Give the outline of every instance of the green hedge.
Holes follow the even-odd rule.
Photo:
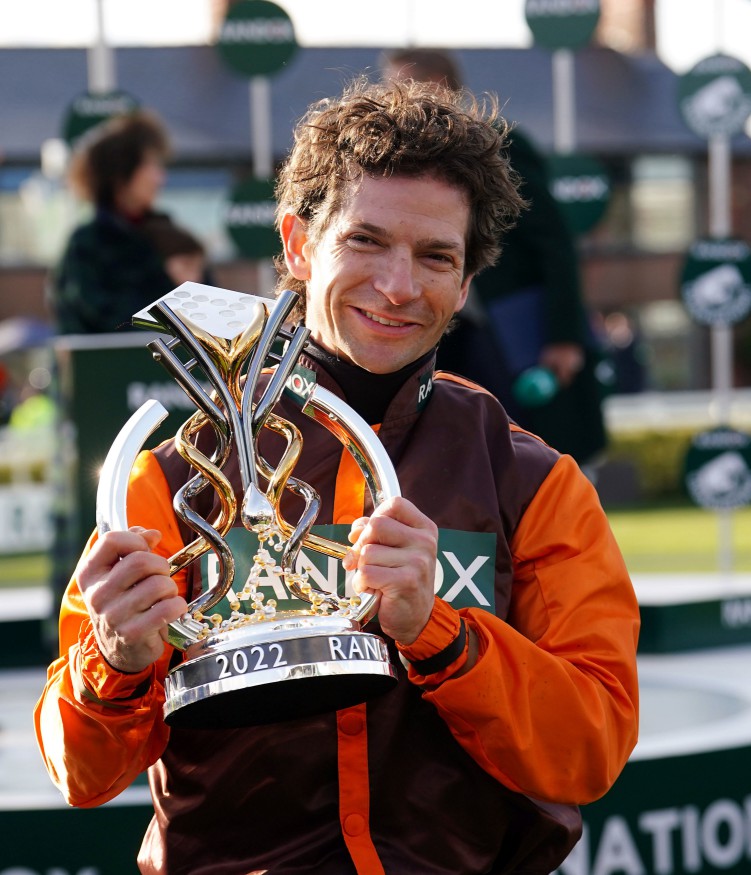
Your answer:
[[[697,433],[696,429],[682,428],[668,431],[648,429],[630,431],[611,435],[607,452],[606,459],[632,464],[637,476],[642,497],[647,500],[684,499],[686,495],[683,483],[683,469],[685,457],[692,439]]]
[[[23,478],[19,478],[19,472],[13,471],[9,465],[0,462],[0,485],[7,485],[12,483],[33,482],[45,482],[49,479],[50,473],[50,463],[45,460],[39,460],[29,464],[25,469]]]

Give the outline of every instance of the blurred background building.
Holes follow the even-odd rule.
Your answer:
[[[613,189],[605,216],[580,239],[585,296],[608,340],[625,360],[636,339],[644,373],[640,382],[625,375],[621,389],[648,388],[664,391],[702,389],[709,387],[708,331],[692,323],[679,299],[679,269],[689,243],[707,232],[707,142],[689,130],[679,114],[676,94],[678,74],[661,59],[656,36],[660,0],[603,0],[599,24],[592,44],[576,52],[576,147],[598,158],[609,171]],[[228,193],[235,182],[253,173],[248,81],[228,70],[209,41],[205,45],[113,46],[112,62],[117,88],[133,95],[164,118],[176,149],[161,204],[206,244],[218,286],[258,292],[255,264],[239,256],[223,225]],[[49,320],[43,294],[46,277],[82,207],[71,198],[63,179],[67,151],[60,135],[62,116],[75,96],[86,90],[92,55],[89,47],[16,47],[0,48],[0,319],[23,315]],[[519,122],[543,148],[552,151],[554,139],[550,52],[536,46],[504,47],[505,33],[497,34],[497,48],[456,48],[470,89],[498,93],[508,119]],[[382,46],[302,46],[286,67],[270,78],[273,156],[279,160],[289,147],[291,124],[311,100],[335,92],[352,73],[377,70]],[[733,139],[732,195],[735,236],[751,240],[751,141],[745,133]],[[205,0],[207,41],[225,16],[226,0]],[[739,380],[748,380],[743,361],[738,361]]]

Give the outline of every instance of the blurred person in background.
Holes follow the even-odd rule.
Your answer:
[[[175,287],[185,282],[213,283],[208,266],[205,248],[199,239],[185,228],[177,225],[165,214],[155,213],[143,223],[142,230],[144,234],[158,252]]]
[[[104,122],[83,137],[71,160],[69,179],[74,192],[94,206],[92,219],[75,229],[67,244],[61,260],[53,272],[48,290],[49,301],[58,334],[108,333],[121,329],[130,330],[132,314],[173,289],[178,283],[170,274],[168,265],[143,229],[159,215],[153,207],[165,181],[165,165],[170,149],[169,139],[161,119],[150,113],[139,111]]]
[[[497,396],[513,420],[538,435],[557,450],[572,455],[581,466],[595,462],[607,443],[601,406],[603,389],[594,373],[600,356],[581,294],[576,244],[550,191],[545,159],[515,125],[508,136],[507,153],[511,165],[521,178],[520,192],[527,204],[515,227],[505,236],[499,260],[474,279],[469,300],[451,332],[444,337],[438,351],[438,366],[475,380]],[[409,48],[386,51],[381,60],[383,78],[406,78],[446,85],[455,90],[464,86],[457,59],[446,50]]]

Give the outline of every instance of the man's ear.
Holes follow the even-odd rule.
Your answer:
[[[466,303],[472,281],[474,278],[474,274],[469,274],[464,279],[461,285],[459,297],[454,311],[455,313],[460,311]]]
[[[310,279],[310,246],[306,222],[295,214],[287,213],[281,218],[280,229],[283,246],[285,262],[290,272],[295,279],[303,281]]]

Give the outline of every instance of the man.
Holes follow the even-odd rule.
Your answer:
[[[340,98],[315,105],[297,127],[295,145],[278,181],[278,221],[284,248],[281,287],[300,290],[313,342],[301,361],[375,426],[397,472],[404,497],[385,501],[370,516],[338,441],[283,400],[281,413],[303,431],[303,453],[294,475],[315,484],[323,504],[318,523],[351,524],[352,549],[344,561],[357,588],[381,593],[375,630],[387,638],[400,677],[396,689],[362,705],[319,717],[233,731],[167,730],[162,719],[163,678],[174,655],[163,639],[165,624],[181,616],[201,577],[168,579],[166,558],[183,544],[171,507],[171,494],[191,473],[169,445],[141,455],[130,482],[129,514],[141,527],[100,537],[80,564],[61,614],[61,658],[52,665],[35,720],[49,772],[73,805],[92,806],[112,798],[148,766],[156,813],[138,858],[142,873],[250,873],[345,875],[349,873],[549,873],[579,838],[578,805],[603,795],[618,775],[635,743],[637,728],[636,644],[638,612],[628,575],[591,486],[573,462],[511,424],[493,396],[462,379],[433,373],[435,349],[442,332],[463,303],[473,274],[494,261],[499,236],[520,208],[513,177],[502,155],[503,126],[460,95],[411,82],[373,85],[357,81]],[[450,600],[435,596],[439,558],[466,556],[467,543],[475,556],[463,569],[488,565],[488,584],[456,584]]]

